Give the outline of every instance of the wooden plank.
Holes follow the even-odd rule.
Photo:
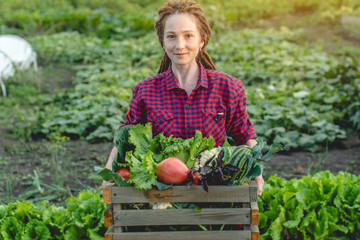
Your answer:
[[[113,240],[113,233],[114,235],[113,231],[113,227],[112,226],[108,228],[105,234],[105,240]]]
[[[251,239],[254,240],[260,240],[260,233],[258,225],[251,225]]]
[[[249,231],[190,231],[181,231],[175,232],[176,231],[172,232],[132,232],[118,233],[114,233],[113,240],[167,240],[171,239],[182,240],[231,240],[236,239],[247,240],[251,240],[251,232]]]
[[[259,210],[257,202],[252,202],[250,203],[251,207],[251,224],[254,225],[259,225]]]
[[[146,191],[139,191],[132,187],[113,187],[111,193],[112,195],[110,200],[114,203],[143,203],[166,202],[250,202],[249,190],[249,186],[209,186],[209,191],[205,192],[201,186],[174,186],[174,187],[161,191],[154,189]]]
[[[250,208],[207,208],[197,212],[192,209],[175,209],[153,210],[122,210],[118,212],[114,211],[114,226],[136,226],[159,225],[187,225],[210,224],[216,224],[220,225],[225,224],[250,224]]]
[[[249,189],[250,201],[248,202],[257,202],[258,198],[257,191],[257,185],[255,181],[253,180],[249,182]]]
[[[111,204],[112,202],[112,191],[113,187],[109,186],[107,186],[103,188],[103,195],[104,203]]]
[[[104,215],[105,227],[109,227],[113,225],[113,205],[111,204],[110,203],[105,211]]]
[[[123,226],[118,226],[120,225],[116,224],[117,223],[117,219],[115,218],[115,214],[121,212],[119,211],[123,211],[122,208],[121,204],[117,203],[115,203],[113,204],[113,208],[114,224],[113,222],[114,227],[113,229],[114,233],[124,232],[123,231]]]
[[[243,203],[242,206],[244,208],[250,208],[251,206],[249,202],[245,202],[247,203]],[[245,229],[243,230],[250,230],[250,224],[244,224],[243,228]]]

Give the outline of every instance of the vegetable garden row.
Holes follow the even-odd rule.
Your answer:
[[[297,45],[289,40],[296,38],[296,33],[286,29],[278,31],[244,30],[233,32],[225,32],[214,38],[207,50],[217,64],[218,69],[225,71],[244,81],[248,98],[248,110],[259,136],[283,144],[286,150],[295,149],[304,149],[315,151],[328,142],[344,139],[348,128],[358,132],[360,128],[359,115],[359,62],[353,57],[348,57],[343,60],[339,60],[320,51]],[[20,135],[26,138],[36,138],[49,136],[53,131],[75,139],[85,139],[89,141],[108,141],[112,139],[113,134],[119,123],[123,122],[134,84],[140,80],[156,73],[161,51],[154,34],[150,33],[140,38],[117,41],[112,39],[104,41],[95,37],[84,36],[76,32],[67,32],[28,38],[45,62],[81,63],[74,66],[75,76],[73,80],[74,88],[56,92],[53,96],[46,96],[36,99],[37,106],[26,119],[17,122],[15,126]]]
[[[6,81],[9,97],[0,101],[0,112],[8,113],[8,120],[2,120],[16,137],[27,141],[42,140],[56,141],[71,140],[82,140],[94,143],[113,141],[115,134],[115,146],[123,145],[118,127],[124,121],[134,85],[141,80],[156,73],[162,56],[162,50],[153,29],[156,10],[164,1],[88,0],[25,1],[15,0],[0,2],[0,34],[18,34],[25,37],[36,50],[41,68],[39,72],[18,72],[16,76]],[[217,68],[242,80],[244,84],[247,98],[247,109],[260,139],[275,146],[281,144],[286,151],[301,150],[315,152],[347,138],[348,133],[360,134],[360,72],[359,55],[346,53],[336,55],[328,54],[319,46],[301,44],[307,39],[304,30],[295,30],[285,27],[274,29],[255,29],[238,27],[257,24],[263,20],[288,16],[292,14],[304,16],[298,26],[303,27],[309,24],[338,25],[342,16],[360,16],[360,6],[357,0],[339,0],[327,1],[307,0],[249,1],[229,0],[220,5],[220,1],[200,0],[209,16],[213,31],[207,50]],[[274,176],[266,180],[263,195],[259,199],[261,239],[360,239],[360,177],[342,172],[336,175],[326,170],[311,177],[287,180]],[[90,191],[83,191],[76,197],[68,198],[62,207],[47,202],[37,203],[21,201],[0,205],[0,239],[103,239],[106,229],[104,225],[104,213],[106,206],[100,194]],[[114,171],[124,166],[125,158],[131,159],[130,171],[134,172],[129,181],[138,189],[148,189],[156,185],[163,188],[170,186],[157,184],[154,168],[162,159],[171,156],[186,157],[189,168],[193,167],[198,153],[205,150],[218,157],[220,153],[211,152],[212,143],[200,136],[195,140],[182,141],[175,139],[165,139],[158,135],[145,144],[138,142],[139,149],[132,153],[120,152],[113,166]],[[71,88],[58,89],[54,93],[44,92],[35,79],[43,77],[43,69],[50,65],[64,66],[72,71]],[[224,163],[243,164],[225,157],[220,161],[208,161],[209,157],[201,159],[213,168],[203,170],[204,176],[214,174],[214,169]],[[227,180],[240,184],[259,173],[259,169],[247,168],[248,178]],[[247,151],[224,146],[226,157],[237,151]],[[140,138],[148,133],[147,125],[138,133]],[[111,173],[96,168],[107,178],[114,178]],[[115,177],[119,185],[128,183],[123,179]],[[203,230],[210,230],[211,226],[198,226]],[[53,81],[59,76],[54,76],[46,81]],[[197,209],[196,204],[189,207]],[[139,208],[135,203],[132,208]],[[201,183],[206,189],[206,183]]]

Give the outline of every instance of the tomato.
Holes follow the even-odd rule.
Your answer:
[[[199,181],[201,177],[201,175],[197,173],[193,173],[192,171],[191,175],[192,173],[193,183],[192,181],[191,185],[198,185],[199,183]]]
[[[129,176],[130,172],[129,170],[125,168],[122,168],[118,170],[117,173],[122,177],[127,180],[129,180]]]
[[[157,170],[157,174],[158,180],[166,184],[180,184],[185,181],[188,177],[190,172],[187,166],[179,159],[174,157],[170,157],[160,162],[160,163]]]

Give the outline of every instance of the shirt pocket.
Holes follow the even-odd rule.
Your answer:
[[[172,111],[166,110],[149,110],[147,114],[147,122],[151,122],[153,126],[153,131],[154,135],[156,135],[160,133],[164,133],[165,136],[169,136],[169,135],[173,134],[173,122],[174,116]]]
[[[222,108],[218,108],[220,109],[203,110],[203,136],[207,137],[211,136],[213,137],[215,141],[217,146],[222,144],[225,140],[226,136],[225,121],[226,123],[226,110]]]

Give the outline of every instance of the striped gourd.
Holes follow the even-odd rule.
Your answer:
[[[235,150],[232,151],[230,155],[229,153],[229,158],[225,160],[225,164],[229,164],[241,170],[244,170],[244,167],[248,161],[249,157],[250,155],[251,157],[252,151],[246,146],[242,146],[244,145],[235,147]]]

